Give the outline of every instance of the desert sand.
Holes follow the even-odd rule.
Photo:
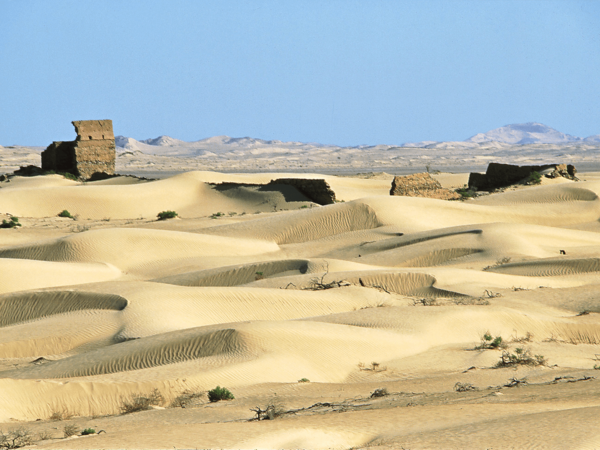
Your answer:
[[[581,182],[562,180],[461,201],[389,196],[392,174],[352,177],[312,174],[230,174],[195,170],[153,182],[124,176],[85,184],[54,174],[0,182],[0,220],[17,216],[23,227],[0,230],[0,429],[5,432],[24,426],[35,439],[36,448],[241,448],[510,449],[600,449],[600,213],[600,173],[581,174]],[[266,183],[276,177],[326,178],[339,202],[319,207],[298,192],[241,188],[221,192],[209,182]],[[161,394],[150,410],[121,414],[125,401],[156,392]],[[236,399],[210,403],[205,393],[219,385],[229,389]],[[462,187],[468,174],[436,174],[444,187]],[[281,416],[257,422],[253,409],[275,405]],[[176,210],[179,218],[157,221],[158,212]],[[79,432],[65,439],[64,427],[73,425]],[[190,401],[182,407],[172,404],[183,393]],[[105,432],[81,437],[84,428]],[[74,218],[56,217],[66,209]],[[510,363],[499,368],[503,355]]]

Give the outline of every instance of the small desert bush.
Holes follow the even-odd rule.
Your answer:
[[[307,378],[302,378],[297,381],[300,383],[307,383],[311,381]]]
[[[178,217],[178,213],[177,213],[174,211],[162,211],[157,214],[158,220],[164,220],[171,219],[177,217]]]
[[[454,387],[454,390],[457,392],[464,392],[468,391],[475,390],[475,388],[471,383],[467,383],[457,382]]]
[[[527,179],[527,184],[539,184],[541,183],[541,179],[542,177],[540,173],[536,171],[532,171]]]
[[[52,439],[52,434],[48,431],[43,431],[38,434],[38,439],[44,441],[42,440],[47,440]]]
[[[479,346],[474,348],[478,350],[493,349],[507,348],[507,344],[503,342],[502,336],[498,336],[494,337],[487,331],[481,338],[481,342]]]
[[[87,428],[83,430],[81,434],[83,435],[87,435],[94,434],[96,433],[95,429],[89,428]]]
[[[256,412],[256,420],[273,420],[285,414],[286,413],[285,406],[276,397],[270,400],[266,406],[262,408],[258,406],[250,411]]]
[[[58,215],[58,217],[70,218],[74,218],[73,217],[69,211],[65,209],[66,210],[61,211]]]
[[[76,425],[72,424],[68,424],[70,425],[66,425],[63,430],[64,436],[66,438],[75,435],[79,432],[79,428]]]
[[[61,410],[53,410],[50,415],[49,420],[54,421],[58,421],[67,420],[73,417],[73,413],[71,413],[68,409],[64,408]]]
[[[13,228],[17,227],[22,226],[22,225],[19,221],[18,217],[11,217],[9,221],[5,220],[3,220],[1,226],[0,224],[0,228]]]
[[[389,395],[387,388],[380,388],[376,389],[371,393],[370,398],[384,397],[385,396]]]
[[[507,351],[503,351],[500,361],[497,363],[496,367],[507,367],[520,365],[537,366],[543,366],[548,363],[543,355],[532,355],[530,349],[515,348],[514,352]]]
[[[231,400],[235,398],[233,394],[226,388],[218,386],[213,389],[208,391],[208,398],[210,402],[216,402],[222,400]]]
[[[33,444],[33,438],[30,433],[29,429],[21,427],[20,428],[14,429],[7,432],[0,430],[0,449],[14,449],[19,448]]]
[[[224,213],[220,212],[216,212],[218,213],[214,213],[209,217],[212,219],[214,219],[224,216]]]
[[[195,400],[200,398],[204,393],[189,391],[191,390],[185,390],[171,402],[171,407],[178,407],[185,408]]]
[[[255,279],[256,281],[261,280],[265,278],[263,272],[256,272],[255,275]]]
[[[122,404],[120,408],[122,414],[126,414],[141,411],[147,410],[151,409],[151,406],[155,406],[160,404],[164,402],[164,399],[162,395],[158,390],[159,389],[154,389],[149,395],[139,394],[132,395],[129,399],[123,399]]]
[[[460,188],[455,191],[464,199],[467,198],[477,197],[477,193],[475,189],[473,188]]]
[[[58,173],[64,177],[64,178],[76,181],[78,180],[77,176],[69,172],[60,172]]]

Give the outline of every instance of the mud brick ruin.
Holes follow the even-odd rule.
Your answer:
[[[532,172],[537,172],[544,175],[549,178],[564,177],[570,179],[575,180],[577,171],[573,165],[559,164],[534,165],[522,166],[508,164],[490,163],[485,174],[475,173],[471,173],[469,179],[468,184],[469,188],[488,191],[509,186],[517,183],[525,179],[530,176]]]
[[[403,176],[396,176],[395,175],[389,195],[396,196],[422,197],[446,200],[457,199],[462,196],[448,189],[443,188],[439,182],[431,177],[429,173],[418,173],[413,175]]]
[[[324,205],[332,204],[336,202],[336,195],[327,182],[323,179],[312,179],[290,178],[278,178],[280,179],[271,180],[269,184],[271,185],[280,184],[289,185],[295,187],[300,192],[317,204]]]
[[[116,154],[115,149],[115,143],[112,125],[112,120],[88,120],[84,121],[73,121],[77,137],[75,141],[55,141],[42,152],[42,169],[60,172],[67,172],[84,179],[89,179],[96,174],[114,175]]]

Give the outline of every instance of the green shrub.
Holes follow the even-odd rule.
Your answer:
[[[73,218],[73,217],[69,211],[67,210],[62,210],[58,215],[58,217]]]
[[[157,214],[158,220],[162,220],[171,219],[179,216],[178,215],[175,211],[162,211]]]
[[[94,434],[96,433],[95,429],[89,428],[85,429],[84,429],[81,434],[83,435],[87,435]]]
[[[470,187],[472,188],[460,188],[456,190],[456,194],[457,192],[463,198],[469,198],[476,197],[477,195],[476,188]]]
[[[19,221],[18,217],[11,217],[9,221],[5,220],[3,220],[1,226],[0,224],[0,228],[13,228],[17,227],[22,226],[22,225]]]
[[[79,179],[76,176],[71,173],[67,172],[60,172],[58,173],[64,177],[64,178],[76,181]]]
[[[222,388],[218,386],[213,389],[208,391],[208,398],[210,402],[216,402],[222,400],[231,400],[235,398],[233,394],[226,388]]]
[[[297,381],[300,383],[307,383],[311,381],[307,378],[301,378],[301,379]]]
[[[481,344],[474,348],[479,350],[492,349],[506,348],[507,344],[503,340],[501,336],[494,337],[487,331],[481,338]]]
[[[541,178],[542,178],[541,174],[536,171],[534,171],[530,173],[528,178],[527,180],[527,184],[540,184],[541,182]]]
[[[212,219],[214,219],[224,216],[224,213],[220,212],[216,212],[218,213],[214,213],[209,217]]]

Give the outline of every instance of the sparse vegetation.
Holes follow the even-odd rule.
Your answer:
[[[532,171],[534,172],[531,172],[527,179],[526,184],[532,185],[536,185],[541,184],[541,180],[542,178],[541,174],[536,171]]]
[[[33,438],[30,433],[29,429],[23,427],[19,427],[21,428],[14,429],[7,432],[0,430],[0,449],[14,449],[19,448],[33,444]]]
[[[455,191],[457,193],[461,196],[462,199],[472,198],[477,197],[477,192],[476,188],[472,187],[471,188],[463,187],[465,188],[460,188]]]
[[[547,361],[543,355],[532,355],[530,349],[519,348],[515,348],[514,352],[507,351],[503,351],[500,361],[497,363],[496,367],[507,367],[520,365],[537,366],[543,366],[547,365]]]
[[[83,430],[81,434],[84,435],[96,434],[96,433],[95,429],[89,428],[87,428]]]
[[[433,298],[422,298],[418,299],[413,299],[413,306],[439,306],[437,299]]]
[[[505,257],[498,259],[494,265],[487,266],[483,269],[484,271],[507,264],[511,262],[511,258],[509,257]]]
[[[225,215],[223,214],[225,213],[219,212],[215,213],[214,213],[209,217],[212,219],[216,219]]]
[[[122,404],[120,408],[122,414],[126,414],[151,409],[151,406],[155,406],[159,405],[165,401],[162,395],[158,390],[159,389],[154,389],[149,395],[137,394],[131,396],[130,399],[123,399]]]
[[[91,227],[88,225],[77,225],[77,226],[72,228],[71,231],[79,233],[80,232],[84,232],[90,230]]]
[[[454,386],[454,390],[457,392],[464,392],[471,391],[476,389],[471,383],[467,383],[457,382]]]
[[[58,217],[69,218],[74,219],[74,218],[69,211],[65,209],[66,210],[61,211],[58,215]]]
[[[596,370],[600,370],[600,365],[596,364],[592,367]]]
[[[157,216],[158,218],[158,220],[164,220],[171,219],[177,217],[178,217],[178,213],[174,211],[172,211],[168,210],[170,211],[165,211],[159,212]]]
[[[20,223],[19,222],[19,218],[14,216],[12,216],[8,221],[4,219],[1,223],[0,228],[13,228],[18,227],[23,225]]]
[[[387,388],[380,388],[376,389],[371,393],[370,398],[374,398],[383,397],[389,395]]]
[[[73,413],[68,410],[68,409],[64,408],[61,410],[52,410],[49,420],[54,421],[58,421],[67,420],[73,417]]]
[[[48,431],[43,431],[38,434],[38,439],[42,441],[52,439],[52,434]]]
[[[178,407],[185,408],[198,399],[202,397],[204,393],[189,391],[191,390],[185,390],[182,394],[176,397],[171,403],[170,407]]]
[[[255,280],[257,281],[265,278],[263,273],[262,271],[260,272],[255,272]]]
[[[59,172],[60,175],[64,176],[64,178],[76,181],[78,180],[77,176],[69,172]]]
[[[302,378],[297,381],[300,383],[308,383],[311,381],[307,378]]]
[[[268,404],[263,408],[257,406],[253,409],[251,408],[250,410],[256,413],[256,420],[273,420],[276,418],[281,416],[286,413],[284,405],[276,398],[270,400]]]
[[[64,436],[66,438],[75,435],[79,432],[79,428],[77,426],[73,424],[68,424],[70,425],[66,425],[63,430]]]
[[[215,402],[223,400],[231,400],[235,398],[233,394],[226,388],[218,386],[213,389],[208,391],[208,398],[210,402]]]
[[[500,336],[493,337],[488,331],[481,336],[481,341],[480,345],[475,347],[476,350],[496,349],[507,348],[507,343],[503,342],[503,338]]]

